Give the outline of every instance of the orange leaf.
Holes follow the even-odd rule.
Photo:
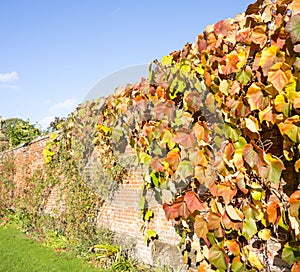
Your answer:
[[[224,242],[226,243],[225,244],[226,246],[232,254],[236,256],[240,254],[240,244],[235,240],[228,240]]]
[[[279,201],[278,200],[274,200],[273,202],[267,205],[267,210],[268,220],[269,222],[274,224],[277,220],[278,216]]]
[[[264,109],[267,105],[269,100],[266,96],[265,98],[262,89],[257,83],[253,83],[249,88],[246,96],[250,105],[251,111],[255,110],[259,110]]]
[[[265,166],[267,165],[265,161],[264,160],[264,153],[262,149],[253,143],[253,144],[246,144],[243,150],[243,155],[244,159],[251,168],[257,167],[258,168],[262,167],[260,166]]]
[[[184,198],[183,196],[179,196],[171,205],[169,204],[163,203],[163,208],[165,212],[167,219],[173,219],[177,218],[182,217],[186,219],[190,214],[190,213],[187,208],[185,201],[184,203]]]
[[[271,69],[268,75],[268,81],[273,84],[273,85],[279,92],[282,91],[285,86],[289,81],[289,79],[288,74],[281,70],[282,69],[277,69],[278,67],[278,65],[276,65],[275,69]]]
[[[186,193],[184,197],[184,200],[189,211],[192,213],[195,211],[201,211],[205,209],[205,207],[203,203],[200,199],[198,195],[194,192],[192,191],[190,191]]]
[[[207,126],[206,122],[198,121],[200,122],[195,123],[194,128],[193,126],[193,131],[198,141],[204,140],[203,141],[207,142],[209,141],[209,137],[210,131]]]
[[[266,29],[266,25],[259,25],[261,26],[256,26],[253,30],[251,37],[251,39],[254,43],[259,44],[261,48],[264,46],[267,41]]]
[[[226,66],[223,66],[222,68],[222,72],[226,75],[236,72],[238,70],[237,65],[239,61],[239,58],[236,52],[234,50],[233,52],[227,55],[226,58]]]
[[[179,164],[181,159],[180,154],[180,152],[178,148],[176,148],[168,152],[167,156],[165,160],[171,167],[174,170],[176,170]]]

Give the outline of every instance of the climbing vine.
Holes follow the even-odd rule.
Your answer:
[[[245,13],[207,27],[204,33],[199,34],[195,44],[188,44],[180,51],[176,51],[150,65],[149,79],[132,86],[127,86],[122,93],[109,97],[103,111],[103,119],[99,126],[99,130],[116,152],[128,143],[136,152],[139,162],[148,169],[143,189],[154,191],[160,198],[167,218],[174,221],[183,239],[182,243],[185,262],[191,265],[196,264],[199,271],[236,271],[271,270],[276,253],[291,266],[293,271],[300,269],[299,216],[299,178],[300,158],[299,113],[300,103],[299,78],[300,6],[298,2],[290,0],[274,1],[260,0],[248,7]],[[278,250],[273,254],[269,253],[274,246]],[[145,197],[141,200],[142,206],[146,201]]]

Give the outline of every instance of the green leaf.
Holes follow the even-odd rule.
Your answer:
[[[241,258],[238,256],[233,259],[231,268],[233,272],[244,272],[246,267],[245,268],[245,264],[241,262]]]
[[[257,232],[257,228],[255,220],[251,218],[246,218],[244,222],[243,221],[243,226],[242,235],[248,240],[250,240]]]
[[[193,164],[189,161],[181,161],[179,164],[177,169],[176,172],[180,177],[182,180],[186,180],[189,177],[194,175],[194,169]]]
[[[157,238],[157,234],[154,230],[150,229],[146,231],[145,236],[144,243],[149,242],[147,241],[153,240]]]
[[[278,158],[268,153],[267,155],[266,153],[265,159],[267,162],[269,166],[268,168],[268,172],[267,179],[273,183],[276,184],[278,184],[280,180],[282,172],[285,168],[283,162]]]
[[[115,127],[112,130],[112,138],[115,142],[119,142],[121,138],[123,135],[123,131],[121,127],[119,126]]]
[[[227,269],[227,265],[226,258],[224,250],[217,245],[214,245],[210,248],[209,253],[209,262],[213,265],[221,272],[225,272]]]
[[[285,30],[290,33],[291,37],[293,43],[299,42],[300,40],[300,14],[295,14],[297,15],[292,16],[286,25]]]
[[[299,247],[297,248],[291,247],[288,243],[286,244],[285,245],[282,254],[282,259],[290,265],[291,265],[299,260],[300,260],[300,256]]]
[[[241,69],[243,70],[238,71],[236,75],[236,79],[241,83],[246,85],[249,81],[251,78],[252,73],[251,70],[247,69],[248,70]]]
[[[239,139],[240,134],[241,136],[241,131],[234,125],[233,124],[225,123],[225,135],[226,139],[230,139],[234,142],[238,141]]]

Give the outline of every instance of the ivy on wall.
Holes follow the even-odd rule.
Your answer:
[[[274,256],[268,255],[273,244],[277,246],[279,256],[291,266],[293,271],[300,269],[299,228],[299,194],[298,190],[300,161],[299,112],[300,105],[299,78],[299,48],[300,6],[298,1],[265,1],[261,0],[249,6],[245,13],[207,27],[204,33],[198,35],[196,43],[185,45],[183,50],[174,52],[153,63],[150,68],[149,80],[126,88],[122,93],[109,98],[103,112],[104,117],[99,129],[116,152],[120,150],[119,142],[129,143],[136,151],[139,162],[148,168],[143,189],[154,191],[160,198],[167,218],[174,220],[183,239],[185,262],[198,264],[198,271],[238,271],[269,270],[274,263]],[[281,232],[286,233],[286,240],[279,239]],[[147,201],[142,198],[141,205]]]

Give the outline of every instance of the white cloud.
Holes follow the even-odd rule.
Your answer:
[[[60,113],[61,111],[65,112],[66,111],[72,111],[76,105],[76,99],[72,98],[68,99],[65,100],[65,101],[57,103],[50,107],[50,112],[54,114],[56,113]]]
[[[17,81],[19,79],[18,74],[18,73],[14,71],[15,72],[4,73],[0,73],[0,83],[4,83],[8,82]]]
[[[52,121],[54,121],[55,117],[56,116],[47,116],[37,122],[41,125],[41,126],[43,130],[46,130],[49,126]]]

